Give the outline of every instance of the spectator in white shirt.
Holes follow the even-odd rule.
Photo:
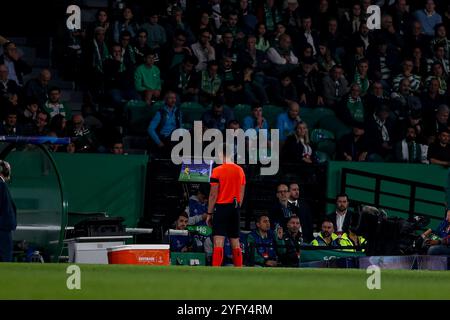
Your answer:
[[[269,48],[267,54],[269,61],[274,65],[275,69],[275,73],[279,74],[284,73],[288,73],[292,71],[298,67],[299,60],[294,54],[291,47],[292,42],[290,36],[286,34],[282,34],[279,39],[279,45],[274,47]]]
[[[335,227],[335,233],[339,235],[340,234],[347,232],[351,222],[352,213],[349,209],[349,203],[350,205],[349,199],[347,194],[341,193],[336,196],[336,207],[335,212],[328,215],[328,219],[330,219]]]
[[[198,63],[196,67],[196,71],[202,71],[206,70],[208,62],[215,60],[215,49],[210,45],[211,37],[211,33],[207,30],[202,30],[199,36],[198,41],[191,46],[192,53],[195,55],[198,60]]]

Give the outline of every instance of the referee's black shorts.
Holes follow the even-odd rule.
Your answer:
[[[215,212],[213,218],[213,236],[224,236],[230,238],[239,238],[240,232],[240,217],[239,206],[237,206],[233,203],[228,204],[215,204]]]

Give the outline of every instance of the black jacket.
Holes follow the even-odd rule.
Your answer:
[[[278,224],[284,228],[285,230],[287,222],[290,216],[295,215],[299,216],[299,210],[297,207],[291,206],[288,205],[284,211],[279,201],[276,201],[273,206],[270,212],[270,219],[272,228],[274,228]]]
[[[359,140],[355,141],[355,137],[353,133],[348,134],[343,136],[338,142],[337,146],[336,159],[339,160],[346,160],[344,153],[352,157],[352,161],[359,161],[358,159],[361,154],[368,151],[367,139],[366,139],[365,135],[361,136]]]
[[[23,76],[32,72],[32,67],[25,62],[24,60],[20,59],[16,60],[18,61],[14,61],[14,66],[17,77],[18,80],[20,85],[23,85]],[[0,64],[4,64],[5,62],[5,56],[1,54],[0,59]]]
[[[369,54],[368,57],[370,67],[369,72],[369,78],[373,80],[381,80],[381,69],[380,56],[378,52],[374,52],[376,53]],[[399,69],[400,61],[397,55],[393,53],[388,51],[386,57],[385,55],[386,60],[386,64],[389,69],[391,73],[391,79],[398,73]],[[368,47],[370,52],[370,49],[372,45]]]
[[[280,258],[283,265],[287,267],[298,267],[300,261],[299,257],[300,253],[300,247],[304,242],[302,235],[300,232],[295,236],[291,234],[288,231],[284,233],[283,239],[286,247],[285,255],[284,253]]]
[[[125,90],[134,88],[134,71],[131,67],[127,67],[123,70],[120,69],[121,63],[113,59],[107,59],[104,64],[105,83],[105,87],[110,90],[114,89]]]
[[[183,85],[182,80],[182,64],[179,64],[171,69],[168,73],[166,80],[166,87],[169,88],[177,93],[182,96],[185,94],[185,90],[192,88],[194,89],[198,89],[200,85],[200,77],[199,73],[194,70],[193,69]]]
[[[302,236],[305,242],[309,242],[313,240],[313,227],[311,219],[311,212],[306,204],[300,203],[300,206],[295,206],[289,203],[285,211],[281,206],[281,204],[277,201],[270,212],[270,218],[272,227],[274,227],[278,224],[285,229],[288,221],[291,216],[295,215],[299,217],[302,228]]]
[[[26,83],[25,88],[25,94],[27,98],[37,100],[37,102],[40,108],[44,108],[43,107],[45,103],[48,99],[48,92],[49,88],[47,85],[43,86],[38,79],[34,78],[35,79],[31,79]]]
[[[15,81],[11,80],[7,80],[6,85],[2,82],[0,82],[0,92],[1,96],[6,96],[9,94],[18,94],[19,92],[19,88]]]
[[[352,219],[352,216],[353,212],[349,210],[348,209],[344,219],[342,230],[344,233],[348,232],[348,228],[350,227]],[[335,212],[328,214],[326,217],[332,221],[335,229],[335,232],[337,232],[336,217],[337,216],[336,212]]]
[[[290,203],[289,202],[289,206],[298,208],[298,213],[302,230],[302,235],[303,241],[309,243],[314,239],[313,232],[312,212],[311,208],[305,201],[297,200],[297,205]]]
[[[303,163],[303,161],[304,145],[300,142],[298,142],[295,135],[289,135],[286,140],[283,146],[281,154],[281,162],[284,163]],[[313,151],[312,160],[314,157],[314,149]]]
[[[15,230],[17,225],[16,216],[16,207],[11,196],[8,188],[5,182],[0,178],[0,231],[11,231]]]
[[[383,148],[382,145],[383,143],[382,132],[379,127],[375,120],[374,120],[372,115],[366,123],[366,133],[367,141],[369,149],[369,153],[376,153],[384,157],[392,151]],[[393,122],[390,121],[390,119],[387,119],[385,125],[387,129],[389,136],[390,140],[388,144],[393,146],[395,135]]]

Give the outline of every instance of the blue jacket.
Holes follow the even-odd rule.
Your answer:
[[[204,213],[207,213],[207,204],[206,204],[199,202],[196,196],[191,196],[189,200],[189,224],[194,224],[198,226],[202,225],[206,225],[206,222],[203,220],[201,218]]]
[[[232,254],[232,250],[230,241],[228,237],[225,237],[224,244],[224,257],[226,257],[231,263],[233,258]],[[239,238],[240,240],[240,245],[242,252],[243,256],[245,254],[246,250],[245,250],[247,238],[245,234],[241,233],[240,234]]]
[[[449,224],[449,222],[445,220],[443,220],[439,225],[435,232],[440,238],[444,238],[450,235],[450,233],[446,231]]]
[[[16,207],[11,196],[8,188],[6,183],[0,178],[0,231],[11,231],[15,230],[17,226],[16,213]]]
[[[266,238],[261,237],[261,236],[257,230],[254,230],[248,235],[247,242],[249,250],[249,254],[253,256],[254,263],[258,265],[264,265],[266,260],[277,260],[276,243],[273,231],[269,230]]]
[[[277,129],[279,129],[279,137],[280,141],[285,141],[288,135],[289,135],[295,131],[295,127],[297,123],[297,121],[298,120],[289,118],[288,113],[286,112],[279,115],[277,121]]]
[[[422,31],[428,36],[434,36],[435,32],[434,31],[434,27],[438,24],[442,22],[442,17],[436,12],[432,13],[434,14],[430,16],[428,16],[424,9],[423,9],[415,11],[414,13],[414,17],[421,23],[422,27]]]
[[[223,114],[218,117],[214,114],[212,110],[208,110],[204,112],[201,119],[203,123],[203,125],[210,129],[212,128],[217,129],[221,131],[223,131],[227,128],[228,122],[235,119],[233,111],[228,107],[224,105],[223,110]]]
[[[170,237],[170,250],[174,252],[181,252],[183,248],[188,247],[192,247],[194,243],[193,237],[190,235],[185,236],[181,235],[173,235],[171,236]]]
[[[259,135],[259,131],[260,129],[256,127],[256,119],[252,116],[246,116],[243,120],[243,130],[245,131],[249,129],[255,129],[255,130]],[[262,129],[268,131],[263,131],[266,137],[269,139],[269,128],[267,120],[264,118]]]
[[[174,107],[170,112],[165,104],[154,116],[150,123],[148,128],[148,132],[152,140],[157,144],[161,143],[160,136],[165,137],[169,137],[175,129],[181,128],[182,124],[182,118],[181,111],[178,110],[178,107]],[[162,117],[163,112],[167,113],[166,118]]]

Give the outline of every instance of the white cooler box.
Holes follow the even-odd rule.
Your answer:
[[[125,240],[133,238],[131,236],[113,236],[109,237],[83,237],[65,240],[68,245],[69,257],[69,263],[94,264],[108,264],[108,248],[109,248],[125,245]]]

